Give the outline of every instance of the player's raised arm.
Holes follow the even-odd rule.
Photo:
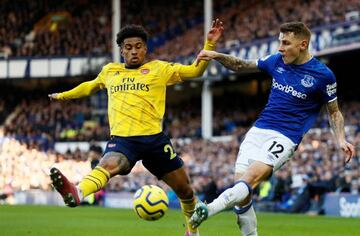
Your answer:
[[[52,100],[64,100],[75,99],[83,97],[88,96],[96,92],[102,88],[100,82],[99,84],[97,79],[95,79],[91,81],[84,82],[72,89],[71,90],[60,93],[56,93],[50,94],[48,95],[51,101]]]
[[[251,70],[252,71],[256,70],[259,71],[258,66],[257,68],[256,60],[247,60],[238,58],[230,55],[217,52],[215,51],[203,50],[198,54],[197,59],[198,62],[205,61],[209,61],[213,59],[214,59],[223,65],[227,68],[236,72],[243,72],[247,70]]]
[[[179,69],[179,74],[182,79],[194,78],[197,77],[201,76],[204,72],[208,64],[208,61],[203,61],[199,62],[197,61],[193,61],[195,62],[191,65],[181,65]],[[222,35],[223,31],[224,31],[223,22],[222,23],[219,19],[215,19],[217,20],[213,21],[212,26],[210,30],[207,35],[207,39],[204,46],[204,50],[214,50],[216,45],[216,44]]]
[[[344,152],[346,156],[346,163],[350,161],[354,156],[355,155],[355,151],[354,146],[350,143],[347,142],[345,138],[344,121],[343,115],[339,109],[338,105],[337,100],[333,100],[335,101],[332,101],[327,104],[327,108],[330,119],[330,124],[340,147]]]

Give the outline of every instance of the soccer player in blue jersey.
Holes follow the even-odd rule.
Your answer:
[[[237,222],[244,236],[257,236],[257,222],[251,199],[252,190],[263,181],[270,177],[273,172],[277,170],[291,158],[305,133],[309,130],[317,117],[322,106],[326,105],[330,119],[332,128],[339,146],[345,154],[345,162],[349,162],[354,155],[354,146],[345,140],[344,120],[337,103],[336,86],[336,80],[332,71],[309,53],[308,49],[311,33],[307,26],[300,22],[291,22],[280,25],[279,44],[278,53],[258,60],[245,60],[213,51],[203,50],[198,56],[198,61],[215,59],[229,69],[239,72],[249,69],[263,71],[272,76],[272,87],[267,105],[253,126],[248,132],[240,147],[235,167],[235,185],[225,191],[216,199],[208,205],[198,202],[189,223],[193,227],[199,226],[203,221],[225,209],[233,207],[237,215]]]

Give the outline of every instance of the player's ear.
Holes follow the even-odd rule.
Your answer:
[[[309,41],[305,39],[303,40],[302,40],[300,44],[300,48],[303,50],[306,50],[308,48],[309,42]]]
[[[122,57],[124,57],[123,52],[123,48],[121,44],[120,49],[120,53]]]

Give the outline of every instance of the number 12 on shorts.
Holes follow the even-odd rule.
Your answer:
[[[277,158],[279,158],[278,154],[282,153],[284,150],[284,146],[276,141],[272,141],[274,142],[272,144],[268,150],[271,153]]]

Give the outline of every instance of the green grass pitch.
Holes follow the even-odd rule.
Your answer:
[[[174,210],[169,210],[163,218],[158,221],[152,222],[147,222],[138,218],[136,214],[131,210],[102,208],[94,207],[81,207],[73,209],[63,207],[43,206],[0,206],[0,235],[11,236],[97,236],[183,236],[185,231],[183,225],[184,221],[180,211]],[[333,217],[262,213],[258,214],[259,236],[360,236],[360,218],[339,218]],[[239,231],[235,222],[235,215],[230,212],[224,212],[203,223],[200,229],[201,236],[236,236],[240,235]]]

